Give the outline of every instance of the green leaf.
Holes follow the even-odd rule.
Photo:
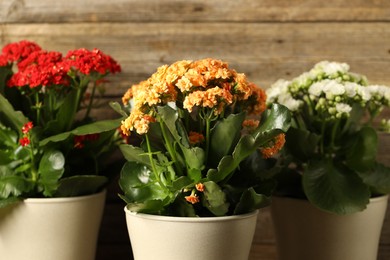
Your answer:
[[[215,162],[216,163],[220,161],[224,156],[231,154],[239,139],[241,134],[242,124],[245,118],[245,113],[241,113],[239,114],[230,114],[227,118],[222,120],[217,123],[211,131],[210,142],[210,161],[211,163]]]
[[[149,168],[142,164],[135,162],[130,161],[126,163],[122,169],[120,174],[119,185],[123,192],[125,193],[124,196],[128,202],[143,203],[152,200],[159,200],[164,201],[168,196],[167,190],[163,187],[162,187],[158,181],[154,179],[153,172]]]
[[[57,112],[56,108],[53,108],[55,109],[49,111],[48,108],[45,112],[45,113],[49,113],[53,115],[55,115],[55,119],[50,121],[49,121],[44,130],[44,131],[49,133],[51,134],[60,133],[69,130],[69,122],[73,122],[74,118],[74,112],[75,106],[79,106],[75,102],[77,95],[77,89],[74,89],[67,94],[67,96],[60,102],[62,103]]]
[[[204,182],[205,189],[203,193],[204,195],[203,205],[207,208],[216,216],[222,216],[226,214],[228,212],[229,204],[226,200],[226,195],[219,186],[219,185],[214,182],[210,181],[208,182]]]
[[[126,144],[123,144],[119,146],[119,147],[122,153],[122,154],[127,161],[139,162],[140,163],[151,167],[151,163],[148,154],[142,149],[141,148]]]
[[[287,132],[286,137],[286,147],[292,155],[302,161],[306,161],[307,159],[311,158],[314,153],[318,143],[321,138],[322,137],[317,135],[306,130],[291,127]]]
[[[390,192],[390,168],[385,166],[385,165],[378,163],[376,163],[374,167],[368,171],[364,172],[358,172],[360,177],[362,178],[364,183],[370,186],[370,187],[375,193],[380,194],[389,194]]]
[[[162,200],[149,200],[142,203],[138,203],[130,202],[127,204],[127,208],[131,211],[136,212],[150,214],[154,214],[159,215],[160,213],[163,209],[166,203]]]
[[[71,136],[72,135],[84,135],[100,133],[110,131],[119,127],[121,120],[122,119],[114,119],[112,120],[105,120],[99,121],[89,124],[78,127],[70,131],[62,133],[57,135],[51,136],[40,141],[39,145],[41,146],[45,146],[46,145],[50,142],[60,142],[65,140]]]
[[[258,194],[253,188],[248,188],[250,189],[245,190],[242,195],[234,211],[235,215],[248,213],[269,205],[270,203],[270,198],[262,194]]]
[[[280,105],[274,104],[264,117],[260,126],[256,130],[253,135],[246,135],[241,137],[236,146],[233,152],[233,156],[225,156],[219,163],[217,169],[210,169],[207,174],[208,178],[213,181],[218,182],[223,180],[231,174],[238,167],[240,163],[254,152],[258,148],[266,144],[279,134],[285,131],[289,128],[291,116],[289,110],[285,107]]]
[[[190,169],[196,169],[201,170],[204,168],[205,158],[205,153],[203,149],[199,147],[186,148],[182,146],[183,155],[184,155],[187,166]]]
[[[366,208],[370,197],[370,193],[368,188],[357,175],[356,173],[341,165],[335,166],[331,160],[325,160],[321,161],[315,161],[309,162],[307,169],[304,170],[303,177],[303,185],[305,193],[308,199],[312,204],[325,211],[335,213],[341,215],[353,213],[361,211]]]
[[[4,176],[0,176],[0,199],[4,199],[10,197],[16,197],[28,192],[32,189],[33,186],[31,182],[29,182],[24,178],[20,176],[12,175],[8,175]]]
[[[0,199],[0,208],[4,208],[13,204],[20,202],[23,199],[16,197],[11,197],[4,199]]]
[[[0,94],[3,94],[4,96],[6,86],[9,78],[13,73],[12,71],[12,67],[10,66],[0,66]]]
[[[158,113],[161,117],[162,121],[163,121],[174,138],[176,142],[181,143],[181,141],[182,137],[179,134],[177,130],[176,123],[177,123],[178,115],[177,111],[170,107],[171,106],[165,105],[167,106],[159,107],[158,108]]]
[[[110,102],[109,104],[111,108],[114,108],[112,109],[121,115],[125,118],[129,117],[128,116],[128,114],[122,109],[121,105],[117,102]]]
[[[70,197],[88,195],[96,193],[103,189],[103,187],[108,183],[108,178],[104,176],[92,175],[77,175],[61,179],[59,182],[59,186],[54,195],[54,197]]]
[[[61,177],[64,172],[65,158],[61,151],[55,150],[49,150],[44,153],[40,161],[38,172],[39,172],[39,176],[38,183],[43,189],[43,194],[48,197],[52,196],[57,189],[59,184],[58,181]]]
[[[15,111],[13,107],[5,97],[1,94],[0,95],[0,122],[1,122],[7,126],[11,127],[14,131],[20,132],[24,124],[28,122],[28,119],[19,111]]]
[[[357,171],[366,171],[373,167],[376,161],[377,148],[378,142],[378,138],[375,129],[367,126],[362,128],[358,131],[356,135],[352,137],[350,142],[349,147],[346,152],[346,162],[349,167]]]
[[[176,190],[180,190],[184,189],[184,188],[189,186],[193,186],[194,182],[188,177],[186,176],[182,176],[178,178],[172,183],[174,189]]]

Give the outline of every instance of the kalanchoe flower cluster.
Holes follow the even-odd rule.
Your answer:
[[[108,155],[120,142],[118,127],[122,118],[107,120],[98,120],[92,116],[92,109],[105,105],[100,98],[104,94],[103,83],[108,75],[120,72],[121,68],[115,60],[98,49],[90,51],[85,49],[71,50],[65,55],[59,52],[44,50],[34,42],[22,41],[8,44],[2,48],[0,55],[0,109],[1,113],[0,124],[0,208],[24,198],[32,196],[40,197],[69,196],[92,194],[102,189],[107,183],[108,179],[102,170],[108,162]]]
[[[21,130],[23,134],[22,138],[19,141],[21,146],[25,146],[29,145],[31,141],[30,140],[30,131],[33,127],[33,122],[28,122],[23,126]]]
[[[349,64],[324,61],[317,64],[308,72],[304,73],[290,81],[282,80],[278,80],[267,90],[268,102],[272,103],[277,102],[286,106],[292,111],[299,111],[303,106],[308,105],[310,111],[325,120],[330,120],[343,117],[349,117],[354,105],[358,105],[367,109],[370,115],[375,116],[380,112],[383,107],[390,105],[390,90],[387,86],[368,85],[366,78],[363,76],[349,71]]]
[[[235,70],[229,69],[227,63],[218,60],[208,59],[193,61],[195,62],[185,60],[177,62],[169,66],[165,65],[161,67],[147,80],[135,85],[126,92],[122,99],[126,106],[131,98],[135,101],[130,115],[122,124],[122,131],[129,135],[131,131],[135,131],[139,134],[143,134],[147,133],[149,123],[155,122],[156,107],[167,104],[170,102],[176,102],[180,109],[186,110],[190,113],[199,113],[201,117],[211,116],[215,116],[215,120],[227,110],[228,114],[238,109],[248,112],[252,114],[259,115],[265,110],[266,106],[265,102],[266,96],[263,90],[259,88],[252,83],[248,82],[244,74],[237,73]]]
[[[292,111],[292,126],[286,134],[286,145],[281,157],[281,164],[286,167],[278,176],[279,185],[275,192],[280,195],[306,198],[317,207],[323,210],[339,214],[346,214],[360,211],[365,208],[370,198],[377,195],[390,193],[390,169],[376,161],[378,143],[377,127],[380,123],[375,120],[382,110],[390,105],[390,87],[378,85],[369,85],[365,76],[350,72],[349,64],[334,62],[323,61],[316,64],[312,69],[289,81],[281,79],[274,83],[267,91],[268,103],[276,102],[284,105]],[[390,133],[389,121],[383,118],[381,128]]]
[[[128,161],[122,169],[120,185],[125,193],[122,197],[128,204],[131,210],[159,214],[187,216],[218,216],[244,213],[266,205],[268,200],[260,184],[268,167],[272,169],[272,163],[257,163],[276,154],[284,144],[284,133],[289,125],[289,113],[286,107],[274,106],[266,112],[266,92],[248,80],[245,75],[230,68],[226,62],[209,58],[193,61],[185,60],[162,66],[146,80],[132,86],[124,95],[122,99],[126,111],[119,111],[129,115],[122,121],[121,128],[123,134],[134,138],[134,143],[121,146],[122,151]]]

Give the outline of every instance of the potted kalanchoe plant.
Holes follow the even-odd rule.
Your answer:
[[[281,170],[277,177],[278,184],[275,190],[275,198],[273,206],[279,205],[276,199],[281,197],[305,199],[321,211],[339,215],[351,215],[365,211],[373,198],[388,194],[390,190],[390,168],[377,161],[378,141],[378,128],[388,129],[388,121],[377,119],[380,112],[390,104],[390,87],[375,85],[369,85],[365,76],[349,71],[349,65],[345,63],[323,61],[316,64],[312,69],[289,81],[279,80],[266,90],[269,104],[277,103],[285,105],[292,111],[292,124],[286,135],[286,144],[280,158]],[[324,259],[376,259],[376,255],[372,258],[359,251],[360,256],[343,255],[339,258],[325,254]],[[307,258],[300,255],[295,258],[290,258],[292,253],[285,250],[286,259],[312,259],[313,255]],[[384,211],[381,212],[378,223],[382,224]],[[370,240],[377,244],[379,237]],[[387,206],[387,199],[385,195],[383,205]],[[286,230],[280,229],[282,238]],[[360,246],[355,244],[355,248],[365,248]],[[305,244],[309,248],[316,247]],[[295,241],[302,241],[298,237]],[[322,254],[315,251],[315,255]],[[370,219],[369,223],[376,222]],[[364,241],[369,240],[365,236]]]
[[[91,50],[83,49],[71,50],[65,56],[58,52],[43,50],[38,44],[28,41],[21,41],[8,44],[2,49],[0,56],[0,208],[12,208],[14,203],[31,198],[71,197],[94,194],[101,191],[108,182],[108,176],[102,175],[102,168],[107,166],[104,159],[108,157],[121,139],[117,129],[120,119],[96,121],[91,114],[92,110],[101,104],[99,98],[103,93],[103,84],[107,75],[120,72],[121,68],[115,60],[98,49]],[[12,246],[4,243],[0,245],[0,258],[4,258],[2,253],[9,253]],[[1,242],[6,240],[6,233],[1,231]],[[18,256],[6,255],[7,259],[19,259]],[[39,255],[35,258],[43,259]],[[5,215],[6,209],[1,212]]]
[[[130,143],[119,146],[127,161],[122,169],[119,183],[124,193],[121,197],[126,201],[128,214],[141,215],[133,212],[182,217],[198,217],[203,218],[253,213],[257,209],[268,205],[273,185],[268,179],[273,175],[273,166],[275,162],[271,157],[279,151],[284,143],[284,133],[289,127],[289,110],[283,106],[275,104],[267,110],[265,91],[248,81],[245,75],[229,68],[226,62],[209,58],[195,61],[185,60],[162,66],[148,79],[132,86],[122,98],[126,110],[120,112],[126,117],[121,126],[123,133],[129,137]],[[182,246],[172,245],[174,249],[164,243],[162,247],[171,254],[163,256],[162,249],[135,250],[136,259],[180,259],[194,249],[178,250]],[[230,243],[226,243],[226,249],[221,257],[214,258],[208,254],[205,245],[193,246],[197,256],[203,259],[247,259],[248,252],[242,251],[244,257],[231,254]],[[137,222],[129,218],[128,223],[133,248],[143,242],[137,242],[131,232]],[[208,244],[207,239],[197,238],[192,240]],[[171,242],[181,240],[186,243],[185,239],[163,239]],[[147,244],[162,244],[156,241]],[[185,233],[190,231],[179,228]]]

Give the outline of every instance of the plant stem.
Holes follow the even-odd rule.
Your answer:
[[[337,120],[333,126],[332,130],[331,139],[331,147],[332,153],[335,149],[335,144],[336,134],[339,127],[340,122],[340,118],[339,120]]]
[[[321,128],[321,135],[320,150],[320,154],[323,155],[324,153],[324,145],[325,139],[324,137],[326,125],[326,121],[323,121]]]
[[[96,84],[96,80],[93,85],[93,86],[89,102],[84,119],[88,118],[92,107],[95,94],[97,85]]]
[[[180,164],[178,163],[176,153],[174,148],[172,145],[172,144],[168,138],[165,128],[165,126],[162,120],[159,120],[160,124],[160,127],[163,135],[165,146],[167,150],[171,157],[171,159],[173,162],[175,166],[175,170],[180,174],[178,175],[182,175],[182,168]]]
[[[152,167],[152,170],[154,174],[156,179],[162,187],[165,187],[161,181],[159,175],[157,171],[156,165],[155,165],[151,148],[149,138],[147,134],[145,134],[145,137],[147,145],[149,159]]]
[[[208,117],[206,117],[206,135],[205,140],[206,138],[206,143],[205,160],[206,160],[205,163],[207,165],[208,156],[209,152],[210,140],[210,131],[211,119]]]
[[[41,106],[41,102],[39,100],[39,93],[37,92],[35,92],[35,101],[36,115],[37,119],[36,117],[36,121],[39,125],[40,121],[40,120],[41,112],[40,114]]]

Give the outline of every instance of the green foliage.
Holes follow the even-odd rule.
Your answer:
[[[136,146],[125,144],[120,146],[122,153],[127,161],[121,172],[119,183],[124,194],[120,196],[127,203],[130,210],[147,213],[183,216],[192,216],[196,215],[205,216],[211,215],[218,216],[246,213],[269,204],[269,195],[260,194],[252,187],[259,187],[262,179],[266,178],[266,171],[270,171],[274,165],[267,164],[258,153],[258,148],[272,140],[277,135],[287,130],[290,118],[289,112],[284,106],[274,105],[264,117],[258,129],[252,134],[240,136],[241,128],[236,126],[242,124],[244,114],[230,115],[224,120],[215,125],[212,131],[215,138],[219,142],[211,145],[209,157],[205,158],[205,150],[200,147],[190,147],[186,139],[188,135],[183,128],[180,128],[181,123],[176,111],[170,107],[158,107],[167,139],[171,140],[170,147],[164,151],[149,152],[146,146]],[[190,204],[184,200],[184,196],[190,196],[198,183],[202,183],[205,191],[201,194],[202,206]],[[185,158],[183,161],[174,161],[161,154],[169,155],[168,149],[173,149],[175,154]],[[244,168],[244,163],[251,155],[256,163],[247,167],[249,171],[239,171],[241,163]],[[180,171],[175,171],[174,167],[179,167],[187,173],[181,176]],[[232,193],[232,185],[243,185]],[[210,165],[205,165],[206,161],[210,161]],[[253,166],[256,173],[251,171]],[[209,166],[216,165],[216,169]],[[220,158],[219,162],[215,159]],[[261,176],[252,176],[258,174]]]

